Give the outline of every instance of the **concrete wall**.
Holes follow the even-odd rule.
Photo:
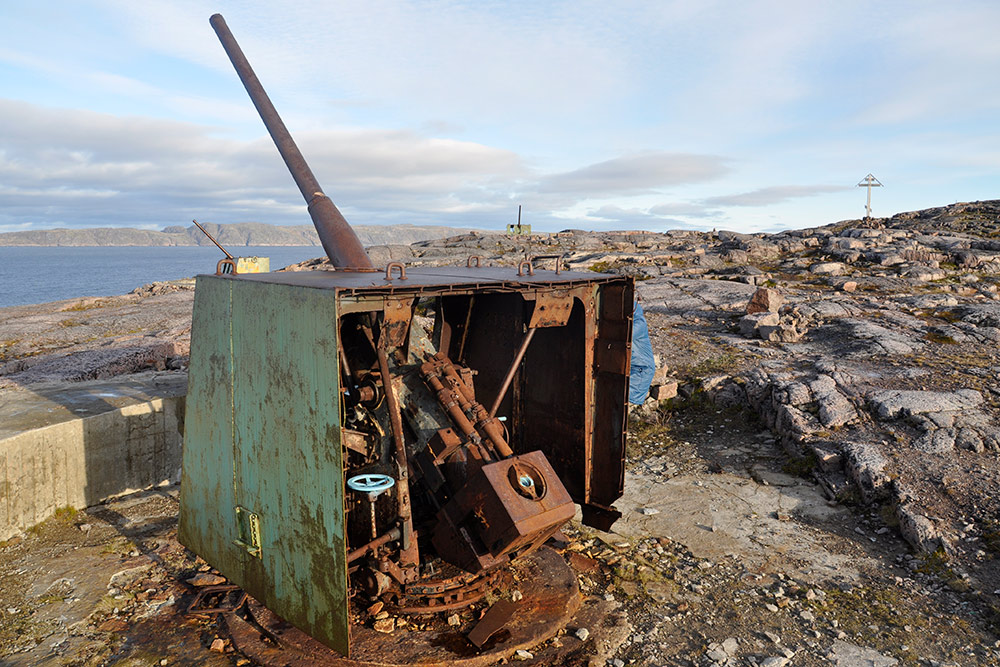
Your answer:
[[[110,497],[150,487],[179,478],[184,407],[184,396],[163,398],[130,405],[93,416],[71,420],[21,432],[0,440],[0,542],[50,517],[56,509],[68,506],[79,509],[100,503]]]

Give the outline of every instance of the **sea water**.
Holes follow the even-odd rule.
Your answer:
[[[216,248],[209,246],[106,247],[60,247],[0,246],[0,307],[31,304],[90,296],[107,296],[127,293],[140,286],[156,281],[172,280],[215,272],[217,262],[225,256]],[[326,255],[321,246],[281,246],[275,247],[251,246],[229,248],[234,255],[268,257],[272,271],[304,260]]]

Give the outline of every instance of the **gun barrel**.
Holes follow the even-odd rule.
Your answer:
[[[221,15],[216,13],[210,18],[210,22],[246,89],[285,163],[308,205],[308,210],[318,234],[322,245],[333,265],[342,268],[373,268],[372,263],[358,237],[336,206],[323,192],[318,182],[270,100],[259,80]]]

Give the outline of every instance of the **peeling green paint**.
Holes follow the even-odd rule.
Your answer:
[[[337,345],[336,291],[200,275],[196,289],[181,499],[180,540],[277,614],[344,655],[348,650],[347,579]],[[257,559],[236,542],[241,538],[235,507],[239,506],[259,516],[260,552]]]

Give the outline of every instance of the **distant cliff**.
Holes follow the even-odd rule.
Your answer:
[[[62,229],[0,233],[0,246],[211,246],[211,241],[193,225],[187,227],[171,226],[158,231],[123,228]],[[252,222],[225,224],[202,223],[206,229],[224,246],[320,246],[319,240],[313,225],[281,226]],[[470,229],[439,226],[421,226],[403,224],[388,226],[355,226],[354,228],[364,246],[395,244],[407,244],[465,233]]]

